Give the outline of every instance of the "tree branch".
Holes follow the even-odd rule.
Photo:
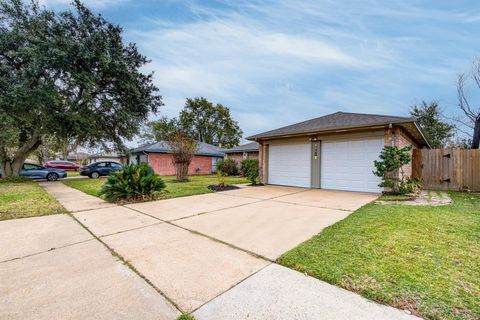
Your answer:
[[[462,120],[458,118],[451,117],[445,116],[446,119],[460,123],[460,124],[469,128],[474,129],[474,125],[470,123],[466,122],[465,122]],[[458,126],[454,124],[451,125],[454,125],[456,127]]]
[[[480,89],[480,59],[476,59],[478,60],[475,60],[472,66],[472,76],[476,83],[479,89]]]
[[[472,110],[470,107],[468,99],[465,94],[465,79],[466,75],[464,74],[460,74],[458,78],[457,85],[457,89],[459,100],[459,106],[464,113],[468,117],[473,121],[475,121],[477,116]]]
[[[14,162],[17,160],[22,158],[36,148],[41,144],[41,136],[39,132],[35,131],[29,140],[28,140],[15,152],[13,160]]]

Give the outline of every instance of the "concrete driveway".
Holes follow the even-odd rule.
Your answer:
[[[94,319],[150,318],[174,320],[180,312],[193,312],[197,319],[331,319],[335,318],[378,319],[412,319],[399,310],[369,302],[364,298],[275,264],[274,260],[285,252],[318,233],[324,228],[344,218],[359,207],[375,199],[378,195],[370,194],[269,186],[244,188],[232,191],[122,206],[113,206],[98,199],[89,197],[58,182],[43,186],[72,212],[74,219],[65,215],[51,216],[0,222],[0,318],[17,319],[36,318],[41,319],[90,318]],[[77,195],[82,201],[74,200]]]
[[[148,279],[184,312],[192,312],[214,298],[267,266],[285,252],[318,233],[324,228],[348,216],[352,211],[376,198],[374,194],[329,191],[270,186],[241,188],[233,191],[127,205],[123,207],[103,208],[93,210],[74,212],[75,217],[107,245],[131,264],[140,274]]]

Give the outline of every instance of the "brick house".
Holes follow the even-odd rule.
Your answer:
[[[369,114],[339,112],[258,134],[247,138],[259,143],[259,150],[260,182],[267,184],[354,191],[379,192],[383,191],[378,185],[381,179],[374,175],[374,160],[378,159],[380,153],[384,146],[393,146],[400,147],[411,145],[415,148],[429,148],[429,144],[422,130],[412,118]],[[403,168],[407,176],[411,175],[412,169],[411,164]]]
[[[128,162],[136,164],[143,163],[148,163],[158,175],[175,175],[175,168],[173,164],[171,150],[167,142],[163,141],[144,145],[130,150]],[[202,174],[211,174],[216,171],[216,162],[224,157],[223,149],[203,142],[198,142],[198,148],[194,155],[191,163],[189,167],[189,175]]]
[[[252,142],[246,144],[231,148],[224,151],[226,160],[227,159],[232,159],[238,163],[239,163],[244,159],[258,159],[259,150],[259,146],[257,142]]]

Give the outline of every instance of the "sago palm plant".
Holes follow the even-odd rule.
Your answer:
[[[133,164],[125,166],[123,170],[115,172],[108,176],[107,182],[102,186],[101,193],[109,202],[122,201],[141,201],[154,198],[155,194],[161,191],[165,188],[165,183],[153,170],[148,164],[141,164],[135,165]]]

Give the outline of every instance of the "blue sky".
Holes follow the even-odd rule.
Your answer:
[[[153,61],[144,70],[155,71],[155,82],[159,87],[166,103],[159,114],[171,117],[177,115],[187,97],[202,96],[230,107],[234,117],[240,124],[245,136],[337,111],[407,115],[410,106],[423,100],[437,100],[448,117],[458,115],[456,88],[457,74],[469,70],[473,57],[480,56],[480,4],[476,0],[468,1],[387,1],[373,0],[349,1],[327,0],[303,1],[293,0],[259,1],[228,0],[218,1],[88,0],[84,3],[110,20],[124,27],[126,41],[136,42],[142,53]],[[40,2],[51,8],[64,9],[69,0],[44,0]]]

